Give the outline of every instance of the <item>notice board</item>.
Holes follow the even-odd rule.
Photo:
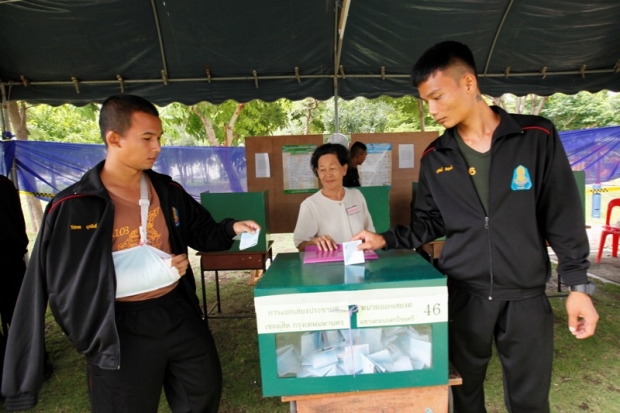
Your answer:
[[[295,135],[293,136],[249,137],[245,140],[246,148],[246,156],[248,191],[261,191],[268,190],[269,198],[269,217],[271,233],[288,233],[294,231],[301,202],[312,194],[308,193],[284,194],[283,182],[282,147],[286,145],[323,145],[323,135]],[[351,144],[356,141],[366,143],[390,143],[392,147],[392,167],[391,186],[389,190],[390,214],[390,226],[398,224],[408,225],[410,221],[412,190],[412,183],[418,180],[421,156],[428,145],[438,136],[437,132],[403,132],[401,133],[377,133],[351,134]],[[399,145],[409,145],[413,144],[413,156],[414,160],[412,168],[399,169]],[[256,154],[267,154],[269,161],[269,177],[258,178],[256,172]],[[310,164],[308,163],[308,174],[312,175]]]

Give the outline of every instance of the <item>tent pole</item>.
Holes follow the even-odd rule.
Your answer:
[[[338,88],[336,84],[334,92],[334,111],[335,121],[334,126],[335,124],[335,133],[339,133],[339,123],[338,102]]]
[[[0,108],[0,117],[2,125],[1,131],[2,133],[0,139],[5,141],[5,138],[10,141],[10,126],[7,112],[5,109],[8,105],[8,101],[6,97],[6,92],[4,84],[0,84],[1,103]],[[13,183],[17,190],[19,190],[19,187],[17,177],[16,158],[15,160],[15,156],[12,161],[11,166],[8,172],[8,177]]]
[[[2,135],[0,139],[4,140],[5,136],[4,132],[10,131],[10,126],[8,122],[8,115],[5,109],[8,105],[8,101],[6,98],[6,92],[4,84],[0,83],[1,102],[0,109],[0,120],[2,128],[1,129]]]

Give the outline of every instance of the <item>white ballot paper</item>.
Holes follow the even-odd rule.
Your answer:
[[[347,265],[364,263],[365,261],[364,254],[363,250],[358,250],[355,248],[363,242],[360,240],[355,240],[357,241],[345,242],[342,243],[344,259],[344,264]]]
[[[255,231],[255,233],[245,232],[241,233],[239,249],[242,250],[255,246],[258,242],[259,232],[260,234],[260,229]]]

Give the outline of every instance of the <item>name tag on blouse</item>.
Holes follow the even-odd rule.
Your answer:
[[[360,211],[359,207],[356,205],[351,207],[350,207],[346,209],[348,215],[353,215],[359,213]]]

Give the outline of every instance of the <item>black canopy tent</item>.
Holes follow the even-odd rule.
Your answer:
[[[205,100],[216,104],[231,98],[241,102],[256,99],[272,101],[283,97],[296,100],[311,96],[323,100],[335,95],[347,99],[362,96],[372,98],[382,95],[399,96],[416,93],[409,80],[410,67],[420,54],[432,44],[449,39],[460,40],[472,47],[478,66],[482,91],[495,97],[504,93],[548,95],[557,92],[571,94],[584,90],[594,92],[604,89],[620,91],[620,0],[232,0],[228,1],[188,0],[0,0],[0,88],[3,100],[23,100],[34,103],[83,105],[120,92],[139,94],[161,106],[174,101],[190,104]]]

